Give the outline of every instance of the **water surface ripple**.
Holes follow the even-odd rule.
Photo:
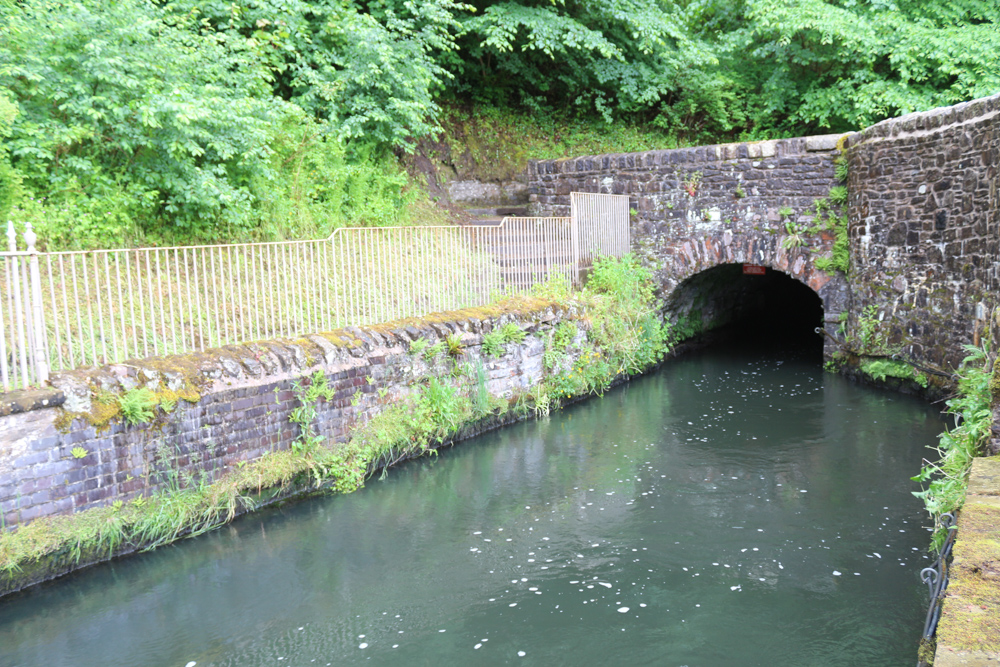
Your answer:
[[[812,357],[715,350],[671,362],[659,372],[549,417],[478,438],[439,456],[406,465],[351,496],[314,499],[259,513],[216,532],[141,556],[101,565],[0,602],[0,665],[148,666],[367,665],[582,665],[749,666],[903,665],[913,663],[926,599],[918,578],[928,537],[920,503],[910,493],[925,448],[943,427],[933,410],[913,399],[855,386],[821,369]]]

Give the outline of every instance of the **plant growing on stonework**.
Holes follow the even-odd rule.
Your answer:
[[[503,334],[498,328],[482,336],[483,340],[481,348],[483,354],[490,357],[498,357],[502,356],[503,350]]]
[[[839,157],[834,160],[835,176],[839,182],[843,183],[847,181],[849,173],[849,166],[846,157]]]
[[[446,343],[443,341],[439,341],[426,349],[423,354],[424,360],[429,363],[446,351]]]
[[[462,344],[461,337],[457,334],[449,334],[446,338],[447,353],[451,356],[457,356],[461,354],[462,350]]]
[[[416,356],[422,354],[424,350],[429,346],[429,342],[426,338],[420,337],[410,343],[409,350],[409,354]]]
[[[968,353],[957,374],[958,382],[957,396],[946,402],[948,410],[954,417],[956,426],[942,434],[935,450],[940,457],[933,462],[926,459],[920,473],[911,479],[929,485],[914,495],[923,500],[926,508],[935,521],[935,531],[931,548],[937,550],[947,535],[939,519],[945,513],[956,512],[965,502],[969,472],[974,458],[983,452],[991,434],[990,376],[991,359],[987,351],[989,342],[984,342],[983,347],[965,346]]]
[[[848,135],[843,135],[837,142],[836,147],[838,154],[834,161],[835,176],[839,182],[844,183],[847,181],[849,174],[849,164],[845,150],[845,145]]]
[[[877,381],[883,382],[890,377],[913,381],[925,388],[929,385],[927,376],[906,362],[890,359],[871,359],[863,362],[860,367],[862,371]]]
[[[794,210],[791,207],[785,206],[779,209],[778,214],[782,219],[788,218],[794,214]]]
[[[81,459],[86,457],[89,453],[89,451],[83,447],[79,446],[74,446],[71,451],[72,456],[76,459]]]
[[[591,322],[588,338],[605,353],[613,376],[618,373],[635,374],[660,361],[669,349],[669,329],[659,317],[651,271],[632,254],[619,258],[599,258],[594,264],[581,298],[588,306]]]
[[[827,227],[832,229],[835,234],[835,240],[830,257],[817,257],[814,262],[816,267],[826,272],[840,271],[847,275],[849,268],[849,246],[847,213],[839,215],[830,215],[827,220]]]
[[[562,322],[556,326],[553,334],[552,343],[555,348],[560,351],[565,351],[577,336],[578,330],[576,325],[572,322]]]
[[[154,411],[158,403],[156,395],[147,388],[136,388],[126,392],[118,399],[119,407],[123,418],[129,425],[135,425],[151,421],[154,416]]]
[[[829,200],[834,204],[839,206],[845,203],[848,195],[847,188],[843,186],[834,186],[829,193]]]
[[[507,322],[500,330],[501,338],[504,343],[513,343],[518,344],[522,342],[526,336],[526,332],[519,327],[515,322]]]
[[[689,197],[695,197],[702,179],[702,172],[697,171],[690,174],[683,182],[683,187]]]
[[[862,350],[871,353],[881,352],[885,350],[886,344],[882,330],[882,326],[879,316],[879,308],[874,304],[870,304],[863,309],[861,316],[858,318],[857,333],[857,338]]]
[[[463,409],[462,400],[457,388],[432,377],[422,392],[422,397],[425,402],[429,416],[434,426],[434,435],[442,436],[456,429],[463,419]]]
[[[323,371],[317,371],[305,382],[301,379],[294,381],[292,385],[293,393],[301,404],[293,409],[289,416],[289,421],[299,425],[300,434],[292,444],[292,450],[298,453],[315,448],[323,441],[322,436],[315,432],[313,424],[317,416],[317,401],[322,398],[328,401],[333,399],[336,392],[335,388],[328,386],[327,379]]]
[[[492,408],[491,400],[487,385],[487,375],[484,366],[481,361],[477,359],[475,365],[475,386],[471,395],[473,415],[477,418],[481,418],[488,414]]]
[[[805,244],[805,228],[790,221],[786,221],[785,228],[787,234],[782,241],[782,247],[786,249],[790,249],[799,247]]]
[[[554,330],[549,332],[546,337],[543,355],[543,365],[546,370],[552,370],[558,365],[561,360],[567,357],[566,351],[577,335],[577,329],[576,325],[570,322],[563,322],[556,326]]]

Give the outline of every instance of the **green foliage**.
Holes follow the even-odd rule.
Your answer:
[[[84,458],[89,455],[89,451],[85,448],[80,446],[74,446],[71,451],[71,455],[76,459],[80,459]]]
[[[372,144],[356,141],[346,145],[331,134],[328,124],[316,120],[299,108],[289,105],[273,131],[269,146],[272,151],[267,171],[256,174],[249,185],[256,200],[254,227],[251,233],[254,238],[274,240],[326,237],[341,226],[388,226],[408,222],[407,208],[415,202],[417,192],[409,187],[409,179],[390,154]]]
[[[482,353],[489,357],[500,357],[503,353],[503,332],[499,329],[496,329],[484,335],[481,348]]]
[[[413,356],[422,355],[429,345],[429,341],[425,337],[421,337],[410,343],[409,350],[409,354]]]
[[[834,160],[835,172],[835,176],[839,182],[843,183],[847,181],[849,174],[849,163],[846,157],[840,156]]]
[[[137,388],[125,392],[118,400],[118,405],[123,419],[129,424],[133,426],[151,421],[155,414],[155,409],[159,402],[155,393],[145,388]]]
[[[437,107],[433,96],[451,76],[445,65],[454,46],[454,35],[459,26],[455,14],[468,6],[447,0],[357,2],[333,0],[262,0],[247,6],[220,1],[177,0],[168,6],[175,17],[197,16],[205,31],[228,43],[241,43],[268,72],[270,87],[276,97],[293,102],[318,118],[328,120],[336,137],[341,140],[360,139],[383,146],[408,146],[409,139],[436,130]]]
[[[0,213],[18,223],[31,221],[47,249],[67,249],[152,244],[284,239],[327,235],[341,225],[401,224],[417,196],[390,151],[395,137],[428,132],[436,109],[412,73],[401,74],[408,88],[401,91],[386,69],[373,71],[374,60],[385,58],[413,68],[423,68],[413,49],[430,54],[441,35],[442,7],[458,8],[445,1],[415,4],[410,16],[382,17],[398,46],[340,38],[344,53],[330,52],[330,34],[360,21],[368,35],[379,22],[358,8],[335,3],[260,3],[252,9],[226,3],[178,3],[29,0],[25,2],[0,2],[0,95]],[[370,95],[414,94],[423,102],[384,99],[364,110],[359,85]],[[392,89],[360,80],[375,76]],[[336,65],[343,57],[351,66]]]
[[[485,416],[491,411],[493,407],[487,384],[487,375],[483,363],[477,359],[475,364],[474,371],[475,388],[471,396],[473,415],[477,419]]]
[[[661,360],[669,349],[670,331],[659,316],[653,279],[649,269],[631,254],[619,259],[603,258],[596,260],[581,298],[589,307],[592,326],[587,336],[602,353],[613,374],[622,373],[633,375],[646,369]]]
[[[14,203],[20,199],[20,177],[10,164],[10,158],[8,154],[7,140],[11,133],[14,120],[18,113],[18,106],[10,100],[5,90],[0,87],[0,220],[5,220],[9,218],[10,210]]]
[[[816,267],[827,272],[840,271],[846,275],[849,270],[849,249],[848,222],[847,213],[839,215],[831,215],[828,219],[835,233],[835,239],[832,251],[831,257],[817,257],[814,261]]]
[[[552,346],[559,351],[565,351],[577,336],[578,332],[577,326],[572,322],[561,322],[556,327],[553,333],[552,342]]]
[[[536,284],[531,289],[531,294],[536,297],[541,299],[553,301],[564,301],[569,299],[573,293],[573,289],[572,284],[568,278],[560,273],[553,272],[545,282]]]
[[[568,358],[567,349],[577,336],[578,330],[576,325],[572,322],[560,322],[555,329],[547,334],[543,354],[543,365],[545,369],[550,371],[561,365],[562,361]]]
[[[958,395],[947,402],[948,411],[955,417],[956,427],[945,431],[940,437],[936,451],[939,457],[935,462],[925,460],[925,464],[914,480],[928,484],[926,488],[913,494],[923,500],[927,510],[935,520],[935,533],[933,547],[939,546],[946,536],[939,521],[942,514],[957,511],[964,504],[968,480],[968,473],[974,457],[982,453],[990,436],[991,422],[990,391],[990,358],[985,349],[967,346],[968,355],[964,360],[958,374]]]
[[[292,450],[300,453],[314,449],[321,445],[325,439],[316,432],[314,425],[317,415],[317,401],[321,398],[328,401],[333,399],[336,392],[334,388],[329,386],[325,374],[321,371],[316,371],[308,380],[300,379],[293,382],[292,389],[300,405],[293,409],[289,416],[289,421],[299,426],[299,435],[292,445]]]
[[[886,328],[882,320],[882,315],[875,304],[869,304],[863,310],[857,321],[855,329],[855,336],[860,352],[872,355],[888,355],[897,351],[890,348],[887,338]]]
[[[791,249],[799,247],[805,244],[805,228],[790,221],[786,221],[785,225],[786,235],[782,240],[782,247],[786,249]]]
[[[424,360],[429,363],[444,353],[446,349],[446,344],[443,340],[438,342],[430,346],[424,351],[423,356]]]
[[[862,371],[877,381],[883,382],[889,377],[913,381],[926,388],[928,384],[928,377],[906,362],[888,359],[871,359],[863,362],[860,367]]]
[[[696,196],[702,177],[702,171],[695,171],[686,176],[682,185],[686,193],[692,198]]]
[[[508,322],[499,329],[500,337],[503,343],[509,343],[520,344],[526,336],[526,332],[520,328],[518,324],[514,322]]]
[[[420,407],[424,407],[433,427],[430,432],[433,437],[440,437],[455,430],[463,419],[463,414],[467,407],[458,393],[457,388],[440,381],[435,377],[431,377],[420,396]]]
[[[246,185],[253,174],[267,169],[269,128],[282,106],[270,97],[265,84],[266,72],[242,45],[198,34],[181,16],[168,22],[159,6],[140,0],[123,0],[110,5],[92,0],[69,2],[34,0],[22,3],[4,3],[5,21],[0,29],[0,85],[11,92],[20,110],[9,131],[9,150],[26,189],[56,205],[79,199],[125,201],[101,220],[88,221],[100,228],[88,231],[105,239],[136,234],[136,218],[157,217],[196,234],[215,224],[236,228],[247,227],[252,197]]]
[[[1000,5],[980,0],[903,0],[895,2],[835,2],[828,0],[746,0],[734,3],[699,3],[692,6],[699,15],[693,25],[717,50],[721,70],[729,72],[738,97],[747,103],[747,125],[758,134],[788,131],[801,135],[824,129],[841,132],[866,126],[884,118],[987,95],[1000,90],[1000,69],[995,66],[995,54],[1000,48]]]
[[[446,338],[447,353],[451,356],[457,356],[461,354],[463,348],[461,338],[461,336],[457,334],[449,334]]]
[[[836,186],[830,189],[829,200],[836,205],[841,205],[847,202],[847,191],[846,187],[840,186]]]
[[[726,84],[726,78],[713,70],[714,60],[711,50],[686,29],[684,10],[677,5],[653,0],[613,0],[597,3],[531,2],[478,0],[472,3],[478,11],[461,15],[462,30],[456,55],[454,92],[487,102],[513,99],[531,109],[568,105],[582,114],[598,114],[608,123],[622,116],[642,116],[656,124],[698,134],[708,131],[725,131],[742,121],[742,113]]]

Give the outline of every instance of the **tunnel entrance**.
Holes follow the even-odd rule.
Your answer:
[[[823,338],[814,329],[823,326],[823,302],[810,287],[782,272],[767,268],[762,275],[746,275],[743,264],[722,264],[694,275],[677,286],[668,298],[666,310],[668,317],[674,319],[683,335],[712,334],[712,338],[743,346],[780,345],[806,349],[822,356]]]

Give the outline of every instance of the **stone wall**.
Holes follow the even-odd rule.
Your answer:
[[[1000,324],[993,312],[1000,303],[1000,168],[1000,95],[884,121],[849,138],[849,200],[851,251],[852,326],[865,311],[883,322],[881,334],[909,357],[946,370],[955,369],[965,355],[962,345],[979,343],[984,333]]]
[[[628,194],[634,213],[631,224],[632,250],[654,267],[665,297],[672,317],[683,319],[692,313],[691,292],[682,288],[698,273],[725,264],[753,263],[784,272],[812,288],[823,301],[826,330],[836,336],[841,314],[848,308],[845,277],[817,270],[813,258],[830,254],[835,237],[832,232],[806,233],[814,225],[813,206],[837,185],[834,162],[839,134],[802,138],[534,162],[529,165],[529,186],[534,215],[569,215],[570,191]],[[800,248],[785,243],[789,223],[804,231]],[[707,307],[701,313],[719,312],[721,308]]]
[[[950,374],[966,355],[963,345],[978,345],[991,331],[994,350],[1000,334],[1000,170],[1000,95],[893,119],[845,137],[849,170],[850,283],[815,269],[811,259],[830,250],[832,237],[825,233],[809,238],[803,251],[781,248],[787,221],[806,226],[812,218],[805,211],[837,185],[833,170],[838,136],[826,136],[536,162],[529,166],[529,185],[534,212],[547,215],[568,215],[570,191],[629,194],[635,212],[631,228],[633,250],[657,268],[666,296],[695,274],[723,263],[750,262],[781,270],[813,288],[823,299],[827,332],[836,336],[841,313],[847,313],[851,345],[858,346],[862,317],[878,339],[870,351],[891,351],[921,365]]]
[[[543,302],[532,302],[509,313],[490,307],[362,329],[352,328],[293,340],[257,342],[164,359],[154,359],[63,374],[53,380],[54,387],[41,395],[9,396],[0,410],[0,513],[7,529],[40,517],[74,512],[148,495],[169,485],[194,480],[212,481],[225,471],[274,450],[288,449],[300,434],[298,426],[290,421],[291,412],[301,404],[293,388],[295,381],[320,370],[336,393],[331,401],[319,400],[316,424],[320,434],[343,442],[350,431],[408,392],[416,381],[433,374],[452,374],[456,363],[483,363],[489,392],[502,397],[526,390],[542,377],[543,334],[569,315]],[[129,426],[118,416],[101,424],[114,398],[141,385],[179,399],[170,413],[159,410],[151,422]],[[509,344],[499,359],[484,358],[479,351],[484,334],[508,321],[517,321],[529,334],[521,344]],[[430,361],[408,352],[411,341],[424,337],[432,345],[452,334],[462,338],[462,357],[453,359],[443,354]],[[460,386],[475,382],[465,373],[450,380]]]

